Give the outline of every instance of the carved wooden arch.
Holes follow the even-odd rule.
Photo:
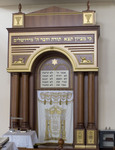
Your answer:
[[[30,69],[29,70],[31,71],[32,66],[36,58],[40,56],[38,55],[42,55],[42,54],[50,51],[59,52],[66,56],[68,58],[72,65],[73,69],[73,71],[75,71],[77,67],[77,63],[78,64],[76,60],[74,55],[73,55],[65,49],[59,48],[61,47],[49,46],[51,47],[47,47],[44,49],[39,50],[41,51],[37,51],[39,52],[35,54],[31,60],[30,67],[29,66]]]

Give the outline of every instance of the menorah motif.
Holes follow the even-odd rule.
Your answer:
[[[16,17],[16,21],[17,23],[15,24],[20,25],[21,17]]]
[[[86,20],[87,18],[87,23],[90,23],[91,15],[92,14],[85,14]]]

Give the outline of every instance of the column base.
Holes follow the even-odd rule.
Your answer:
[[[95,145],[75,145],[74,148],[77,149],[97,149],[97,146]]]
[[[86,143],[87,147],[96,147],[97,143],[98,143],[97,140],[97,130],[95,129],[87,129],[86,132]]]
[[[87,147],[84,145],[75,145],[74,148],[77,149],[85,149]]]
[[[86,149],[97,149],[97,146],[95,145],[86,145]]]
[[[85,129],[76,129],[75,132],[75,148],[81,148],[81,149],[85,148]]]

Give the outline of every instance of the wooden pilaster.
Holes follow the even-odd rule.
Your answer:
[[[94,73],[90,72],[89,71],[88,78],[88,128],[94,128],[95,124],[95,109],[94,94]]]
[[[28,129],[29,127],[29,80],[28,82],[29,78],[28,73],[22,73],[22,118],[23,118],[21,126],[22,129]]]
[[[97,142],[98,144],[97,139],[97,132],[95,122],[95,74],[93,72],[89,72],[88,75],[88,125],[86,135],[86,147],[94,147],[96,148],[97,146]]]
[[[84,74],[82,73],[78,73],[78,92],[77,90],[78,94],[78,98],[77,96],[78,103],[77,112],[78,115],[77,118],[78,116],[77,123],[78,128],[84,128]]]
[[[18,120],[17,119],[13,119],[14,117],[18,117],[19,113],[19,105],[18,107],[19,103],[19,73],[12,73],[11,76],[12,91],[10,92],[12,93],[11,96],[11,121],[12,119],[11,123],[11,127],[16,128],[18,128],[19,127],[18,122]]]
[[[78,74],[78,87],[77,94],[78,92],[77,97],[77,102],[78,100],[77,107],[77,128],[75,132],[75,148],[77,148],[84,147],[85,145],[85,136],[84,121],[84,73],[80,72]]]

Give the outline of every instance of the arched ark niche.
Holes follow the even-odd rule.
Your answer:
[[[37,58],[33,66],[32,71],[34,75],[35,79],[33,85],[34,83],[35,90],[34,95],[36,95],[35,106],[38,106],[38,110],[33,107],[33,110],[36,110],[35,114],[38,114],[38,120],[36,117],[36,123],[34,123],[37,132],[37,126],[38,128],[39,132],[39,138],[41,132],[47,132],[46,130],[48,130],[45,125],[46,123],[44,125],[45,120],[44,115],[47,115],[45,114],[44,114],[46,110],[42,110],[41,108],[45,107],[45,109],[55,109],[53,108],[54,106],[60,110],[60,114],[62,110],[63,114],[65,110],[63,107],[67,109],[67,108],[72,109],[71,112],[71,118],[69,118],[70,116],[68,115],[69,120],[72,120],[73,114],[73,70],[70,62],[67,57],[63,55],[64,54],[58,52],[50,51],[51,52],[46,52],[41,55],[41,56]],[[51,143],[51,141],[55,143],[56,142],[57,144],[57,139],[58,139],[61,137],[58,132],[56,137],[52,134],[52,138],[47,135],[48,133],[44,133],[40,139],[41,143],[43,142],[43,135],[45,134],[44,141],[45,142]],[[71,141],[68,140],[68,143],[73,143],[73,121],[72,121],[70,126],[71,128],[71,132],[65,133],[68,131],[68,130],[61,136],[66,139],[67,141],[67,136],[68,138],[70,133],[71,133]],[[67,127],[67,122],[64,118],[65,124]],[[62,129],[61,127],[60,129],[58,124],[59,131],[61,129],[62,131]],[[40,124],[42,121],[42,125],[40,128]],[[67,114],[64,115],[66,115],[65,117],[67,120]],[[55,137],[56,139],[52,141],[51,139],[54,139]],[[59,110],[54,110],[57,112],[59,111]],[[64,125],[64,121],[63,123],[62,127]],[[57,123],[61,123],[60,121]],[[55,124],[54,129],[56,125],[57,124]],[[38,123],[39,124],[39,128],[38,125]],[[58,96],[58,101],[57,99]],[[56,121],[55,119],[54,122]],[[45,100],[44,98],[45,96]],[[39,102],[38,100],[39,98]]]

